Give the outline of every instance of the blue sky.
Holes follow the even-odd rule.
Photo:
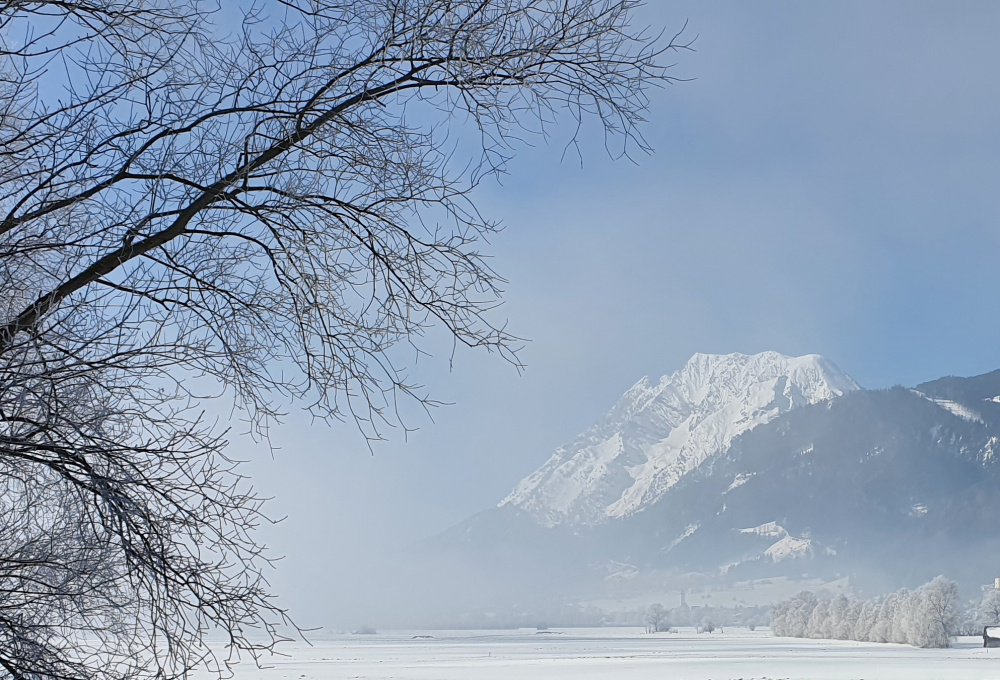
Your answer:
[[[404,440],[400,432],[370,454],[348,424],[328,430],[293,414],[275,438],[284,449],[272,460],[239,441],[234,447],[258,458],[252,467],[262,491],[276,496],[272,511],[289,519],[267,533],[278,552],[287,554],[274,583],[305,624],[329,621],[329,611],[360,612],[368,595],[355,578],[369,564],[389,558],[397,547],[445,528],[498,501],[519,480],[611,406],[639,377],[674,372],[693,352],[756,352],[771,348],[788,354],[821,353],[868,388],[910,385],[947,374],[970,375],[1000,368],[1000,302],[996,293],[1000,252],[1000,87],[1000,3],[891,2],[650,2],[637,19],[673,32],[687,21],[696,52],[677,55],[675,76],[694,79],[654,93],[645,134],[657,152],[634,163],[609,160],[598,137],[584,137],[583,160],[561,154],[569,129],[555,129],[550,146],[522,150],[501,185],[483,185],[477,199],[484,212],[507,226],[489,247],[496,269],[509,280],[507,302],[498,315],[529,341],[522,354],[528,368],[522,376],[496,356],[462,351],[449,371],[447,340],[414,370],[434,397],[454,404],[435,411],[433,423],[415,413],[410,422],[421,429]]]

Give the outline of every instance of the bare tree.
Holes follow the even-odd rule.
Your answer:
[[[271,649],[288,621],[266,590],[267,556],[253,535],[263,516],[260,500],[224,453],[225,434],[201,415],[205,395],[230,397],[261,435],[288,403],[299,402],[321,419],[352,419],[370,439],[398,421],[395,408],[401,394],[432,404],[397,363],[400,342],[417,347],[428,327],[444,327],[459,344],[490,349],[515,362],[516,338],[490,319],[503,285],[478,250],[497,226],[479,214],[470,193],[484,176],[501,173],[518,143],[567,116],[579,129],[593,119],[624,154],[648,150],[639,133],[649,85],[670,81],[660,57],[683,46],[631,28],[637,0],[274,0],[253,5],[227,34],[220,27],[234,18],[201,2],[85,0],[0,3],[0,474],[7,490],[0,529],[0,670],[12,678],[178,678],[201,662],[223,673],[229,657],[216,658],[204,642],[208,630],[226,634],[232,656]]]

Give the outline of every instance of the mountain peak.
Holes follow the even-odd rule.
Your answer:
[[[794,357],[787,356],[774,351],[767,351],[756,354],[695,354],[679,371],[661,378],[660,385],[671,384],[695,394],[700,390],[718,394],[722,398],[726,398],[753,385],[784,376],[797,383],[819,392],[810,398],[810,403],[825,400],[860,388],[854,381],[817,353]]]
[[[827,400],[858,389],[858,384],[822,357],[814,354],[792,358],[773,351],[756,354],[696,354],[677,372],[661,377],[656,384],[645,377],[632,386],[600,421],[579,436],[572,444],[559,448],[543,466],[523,480],[500,505],[512,505],[526,512],[543,525],[598,523],[638,512],[661,497],[664,492],[708,458],[725,450],[734,437],[791,409]]]

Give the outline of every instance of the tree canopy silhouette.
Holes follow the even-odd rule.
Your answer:
[[[222,674],[232,659],[270,649],[290,623],[265,586],[266,553],[253,534],[265,517],[260,499],[224,452],[226,433],[203,416],[204,400],[230,398],[261,435],[286,404],[299,403],[321,419],[351,419],[371,439],[395,422],[398,398],[430,403],[393,360],[391,349],[404,341],[417,346],[428,327],[444,327],[457,343],[492,350],[515,362],[517,339],[490,318],[503,284],[479,250],[496,225],[478,212],[471,193],[483,177],[503,172],[517,145],[565,117],[577,126],[595,120],[624,154],[648,149],[640,133],[648,86],[671,81],[661,57],[685,45],[632,27],[637,0],[268,0],[240,14],[196,0],[4,2],[0,7],[0,505],[0,672],[12,678],[174,678],[201,664]],[[205,642],[209,631],[226,635],[229,654],[217,655]]]

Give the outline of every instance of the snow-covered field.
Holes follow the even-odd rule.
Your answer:
[[[680,633],[647,635],[638,629],[568,629],[537,633],[533,630],[507,631],[430,631],[381,633],[377,635],[327,635],[313,641],[313,646],[292,643],[282,650],[287,656],[270,658],[266,669],[245,665],[238,666],[235,680],[320,680],[353,678],[367,680],[528,680],[610,679],[635,680],[817,679],[856,680],[963,680],[1000,678],[1000,649],[984,650],[980,638],[960,638],[953,649],[927,650],[899,645],[775,638],[766,630],[729,629],[709,635],[682,629]]]

